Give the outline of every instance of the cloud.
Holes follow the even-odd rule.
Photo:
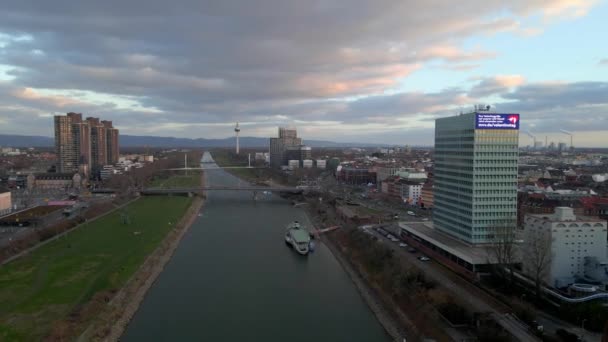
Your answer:
[[[448,64],[444,65],[441,65],[440,68],[456,71],[470,71],[478,68],[482,65],[478,64]]]
[[[521,28],[516,31],[517,34],[523,37],[534,37],[539,35],[543,33],[544,30],[541,28],[536,27],[532,27],[530,28]]]
[[[11,93],[15,98],[25,100],[30,102],[37,103],[43,106],[50,106],[55,107],[58,109],[62,109],[79,106],[83,106],[83,103],[66,96],[47,96],[40,94],[35,90],[31,88],[22,88],[18,89],[14,89]]]
[[[603,58],[605,59],[601,59],[598,63],[598,65],[604,66],[608,65],[608,58]]]
[[[571,17],[580,17],[586,15],[592,6],[597,3],[596,1],[578,0],[558,0],[546,3],[542,11],[545,16],[550,17],[561,16],[565,15]]]
[[[592,82],[556,83],[539,83],[523,85],[512,92],[500,95],[508,101],[502,107],[507,108],[511,111],[526,114],[522,119],[522,125],[533,128],[541,132],[555,132],[561,129],[576,131],[608,130],[608,82]]]
[[[571,13],[587,13],[595,1],[565,0],[468,1],[456,6],[451,1],[441,0],[432,3],[407,0],[332,0],[307,2],[278,0],[259,0],[254,2],[183,0],[176,3],[158,0],[80,2],[57,0],[50,3],[33,0],[5,3],[0,15],[0,64],[10,83],[0,87],[2,131],[29,128],[33,132],[52,132],[49,122],[38,121],[28,126],[19,126],[26,118],[71,110],[109,117],[127,133],[153,132],[189,136],[226,136],[219,128],[235,121],[250,122],[250,132],[267,132],[272,125],[292,123],[311,127],[311,134],[347,133],[343,128],[373,127],[375,132],[401,130],[411,127],[430,130],[431,118],[448,114],[485,96],[501,96],[517,105],[528,104],[527,100],[506,97],[517,93],[523,95],[527,85],[522,76],[490,76],[480,79],[471,89],[452,88],[431,92],[397,92],[410,75],[428,66],[464,72],[475,69],[500,56],[486,48],[466,44],[471,37],[495,35],[499,33],[524,34],[538,33],[536,28],[521,28],[520,20],[537,17],[555,18]]]
[[[481,78],[478,84],[471,88],[469,92],[470,97],[479,98],[496,94],[501,94],[505,93],[509,91],[515,87],[519,86],[525,83],[525,78],[520,75],[498,75],[493,77],[487,78]]]

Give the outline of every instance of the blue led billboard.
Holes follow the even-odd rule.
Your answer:
[[[486,113],[476,113],[476,117],[475,128],[478,129],[519,129],[519,114],[508,114]]]

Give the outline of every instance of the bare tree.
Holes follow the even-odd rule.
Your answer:
[[[517,239],[515,225],[515,219],[511,220],[507,220],[498,224],[492,229],[493,233],[492,245],[488,247],[489,251],[488,256],[492,258],[491,262],[495,264],[495,269],[498,275],[504,279],[508,279],[511,284],[514,280],[513,264],[517,262],[517,251],[516,247]],[[508,277],[506,273],[508,270]]]
[[[537,297],[540,298],[542,294],[541,288],[548,274],[550,265],[552,260],[551,241],[550,233],[542,228],[528,228],[525,235],[524,264],[526,272],[533,278],[535,285],[535,292]]]

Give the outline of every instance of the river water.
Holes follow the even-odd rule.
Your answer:
[[[208,193],[208,199],[200,216],[184,237],[171,260],[147,294],[145,299],[122,337],[121,341],[367,341],[389,341],[388,337],[339,264],[325,246],[318,244],[315,252],[308,256],[300,256],[286,246],[284,239],[284,226],[296,219],[308,225],[309,221],[302,210],[291,206],[289,202],[275,195],[267,196],[253,202],[251,192],[217,191]],[[243,182],[222,170],[208,170],[206,174],[207,185],[234,185]]]

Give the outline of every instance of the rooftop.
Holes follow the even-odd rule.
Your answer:
[[[552,214],[530,214],[526,215],[534,218],[546,220],[553,222],[605,222],[605,220],[600,219],[597,217],[578,215],[574,215],[574,208],[561,206],[563,207],[555,207],[555,212]]]
[[[488,254],[487,246],[473,246],[453,238],[439,231],[434,229],[432,222],[400,222],[399,226],[414,235],[419,237],[473,265],[484,264],[490,263],[491,258]]]
[[[303,229],[292,229],[291,231],[291,235],[294,240],[298,243],[308,242],[310,239],[310,233],[307,231]]]

